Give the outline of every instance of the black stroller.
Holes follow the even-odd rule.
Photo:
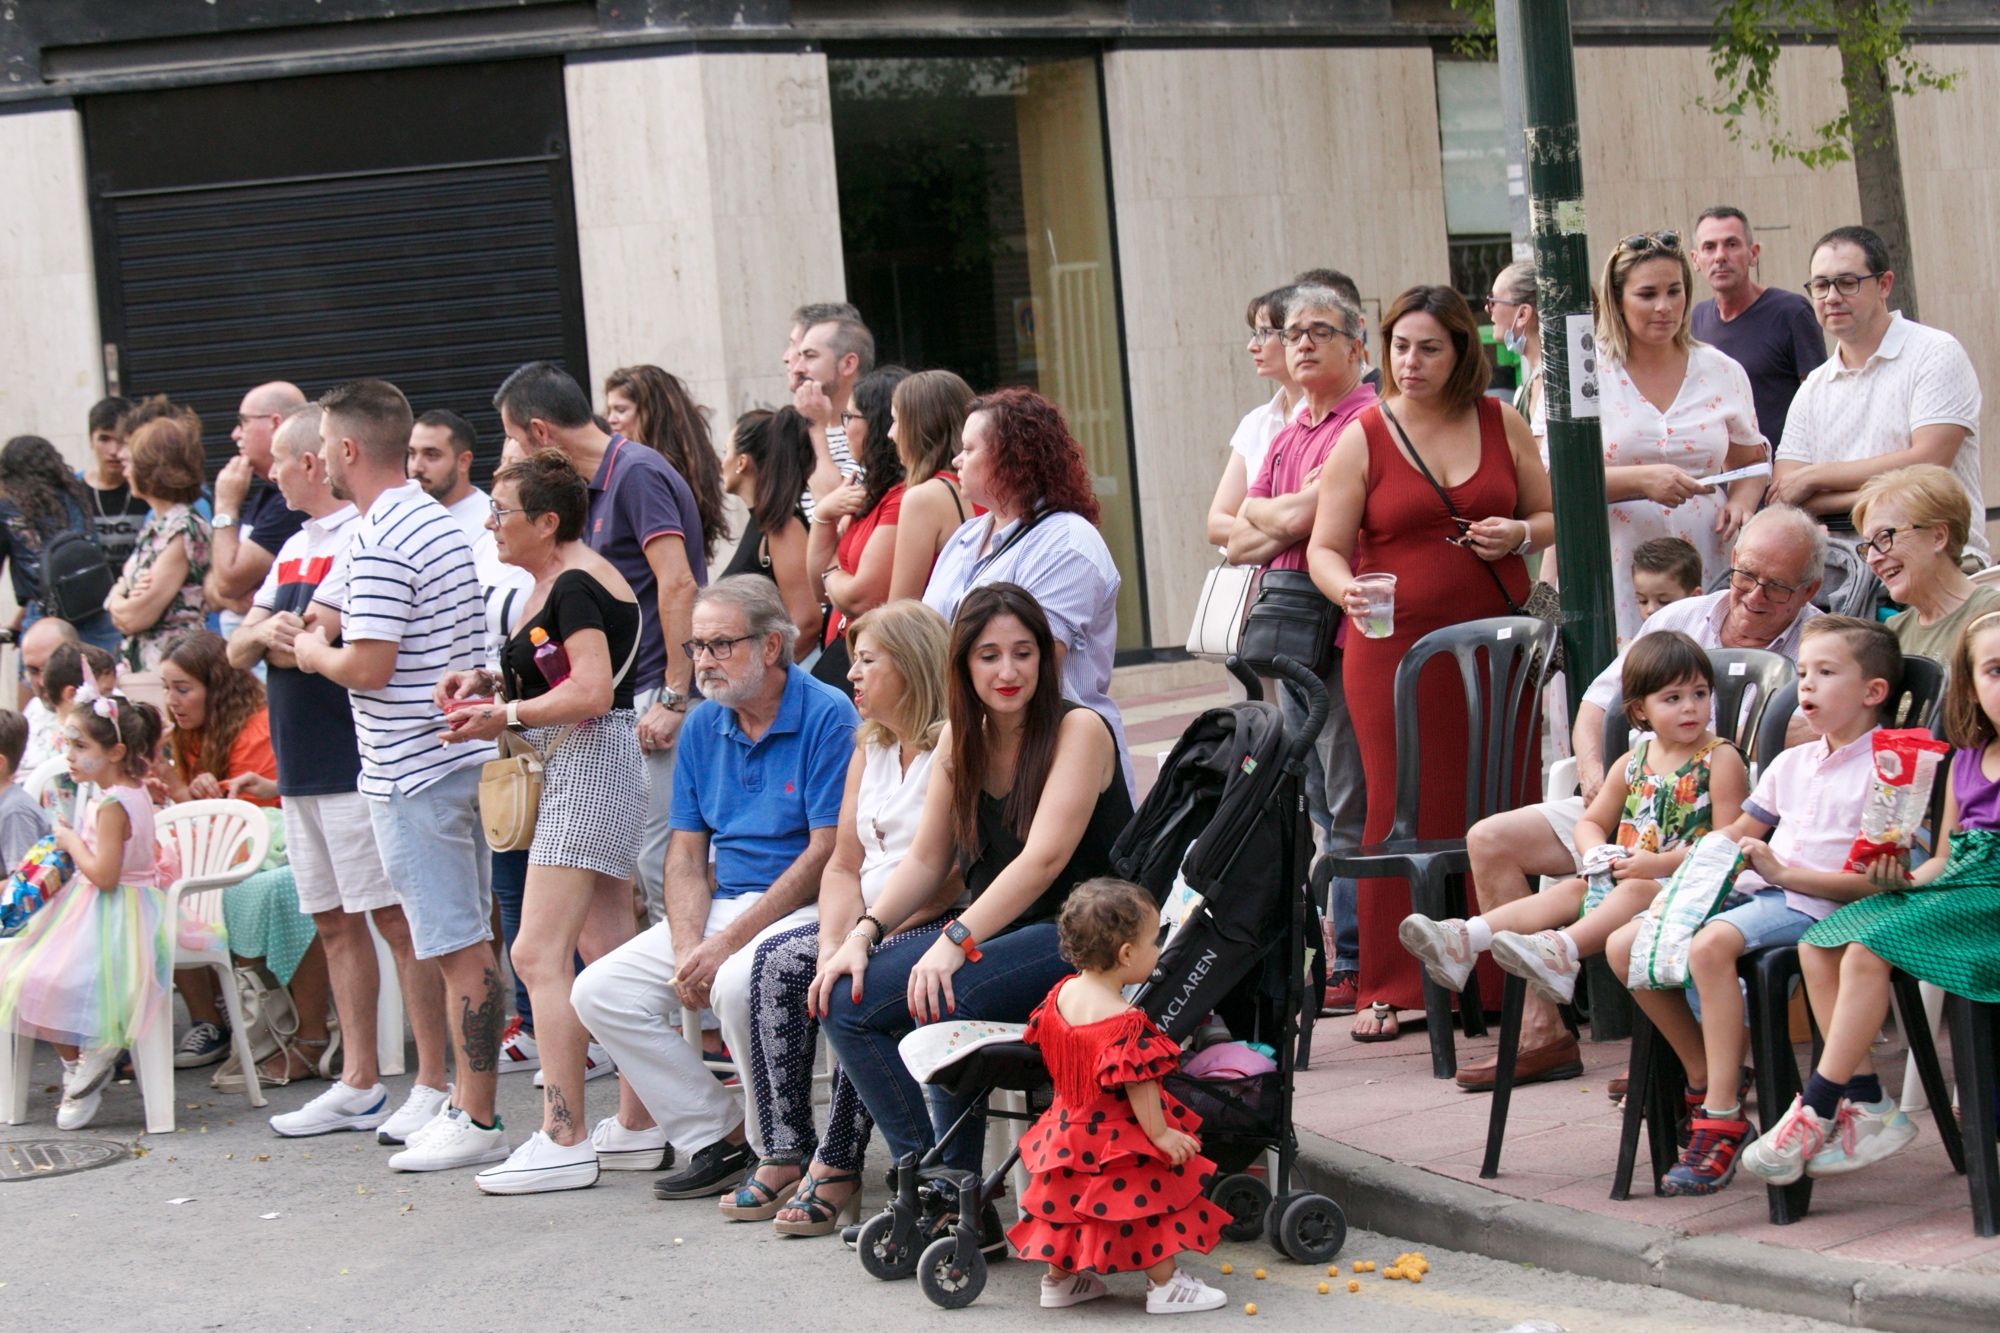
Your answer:
[[[1322,947],[1317,906],[1307,883],[1312,847],[1303,789],[1306,753],[1326,720],[1327,700],[1323,683],[1282,655],[1267,665],[1306,693],[1311,707],[1303,729],[1288,734],[1274,705],[1255,700],[1205,712],[1183,734],[1153,790],[1120,838],[1112,856],[1119,872],[1164,899],[1178,872],[1202,900],[1169,944],[1135,1002],[1169,1037],[1184,1043],[1212,1011],[1220,1015],[1234,1037],[1274,1047],[1276,1070],[1244,1079],[1206,1082],[1175,1073],[1164,1081],[1171,1092],[1202,1118],[1202,1149],[1219,1167],[1207,1195],[1230,1216],[1222,1235],[1241,1242],[1264,1232],[1278,1251],[1300,1262],[1325,1263],[1341,1250],[1348,1228],[1340,1206],[1323,1195],[1291,1188],[1298,1147],[1292,1125],[1293,1073],[1308,1048],[1325,964],[1317,958],[1308,978],[1308,951]],[[896,1196],[884,1211],[864,1223],[856,1243],[864,1270],[883,1280],[917,1275],[926,1297],[943,1308],[962,1308],[977,1299],[987,1280],[979,1223],[1019,1156],[1018,1148],[986,1178],[940,1166],[943,1151],[960,1133],[983,1133],[985,1115],[1029,1121],[1048,1105],[1050,1084],[1038,1050],[1022,1041],[979,1047],[932,1077],[933,1083],[979,1098],[921,1161],[909,1154],[895,1165]],[[988,1096],[1001,1089],[1026,1094],[1028,1113],[987,1109]],[[1264,1151],[1277,1152],[1276,1190],[1246,1170]],[[955,1211],[957,1225],[939,1234],[935,1220]]]

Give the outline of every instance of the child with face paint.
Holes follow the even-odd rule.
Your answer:
[[[62,755],[66,750],[68,725],[78,691],[88,679],[98,694],[108,697],[117,693],[115,661],[110,653],[93,646],[64,643],[51,653],[44,667],[39,692],[40,700],[54,715],[46,753],[37,755],[25,771],[32,772],[47,758]],[[43,807],[53,819],[74,823],[76,783],[65,773],[47,785],[42,798]]]
[[[57,823],[56,843],[75,863],[76,874],[0,956],[0,1029],[8,1025],[56,1045],[64,1063],[64,1096],[56,1118],[60,1129],[81,1129],[91,1122],[121,1050],[131,1047],[153,1023],[169,1021],[169,981],[174,939],[154,870],[154,810],[143,783],[161,734],[160,714],[149,705],[98,695],[94,679],[78,690],[65,726],[65,751],[72,779],[97,791],[78,827]]]

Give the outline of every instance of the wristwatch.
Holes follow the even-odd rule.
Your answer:
[[[510,728],[519,728],[521,724],[518,719],[518,700],[510,700],[506,702],[504,711],[506,725]]]
[[[211,529],[216,530],[225,530],[235,527],[238,522],[238,516],[231,514],[218,512],[214,514],[211,520]]]
[[[1526,533],[1522,542],[1514,551],[1515,556],[1525,557],[1530,554],[1533,546],[1532,528],[1524,522]]]
[[[943,933],[946,939],[961,948],[967,962],[975,963],[980,961],[983,956],[968,928],[960,920],[954,920],[944,927]]]
[[[663,685],[658,700],[661,706],[674,713],[685,713],[691,704],[690,696],[679,691],[670,685]]]

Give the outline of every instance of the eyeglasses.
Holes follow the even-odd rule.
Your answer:
[[[1251,341],[1261,344],[1281,335],[1278,329],[1268,326],[1254,326],[1251,331]]]
[[[865,416],[858,412],[849,410],[841,412],[841,420],[843,427],[855,422],[861,422],[865,424],[866,420]]]
[[[726,662],[731,659],[735,645],[757,639],[757,635],[746,635],[712,640],[689,639],[681,644],[683,652],[690,661],[696,660],[705,651],[718,662]]]
[[[1865,560],[1871,551],[1886,556],[1891,552],[1895,538],[1902,533],[1925,529],[1935,525],[1919,524],[1886,528],[1854,544],[1854,550],[1859,557]]]
[[[1317,322],[1310,325],[1286,327],[1280,335],[1286,346],[1296,346],[1303,341],[1316,346],[1330,342],[1335,337],[1355,337],[1350,331],[1322,322]]]
[[[1681,239],[1676,231],[1664,230],[1658,232],[1634,234],[1623,239],[1619,244],[1620,250],[1633,254],[1642,254],[1655,252],[1670,253],[1679,253],[1681,249]]]
[[[1757,576],[1749,571],[1738,568],[1728,570],[1733,590],[1741,596],[1749,596],[1753,591],[1761,590],[1770,601],[1776,604],[1788,603],[1798,594],[1799,587]]]
[[[508,517],[515,514],[535,514],[549,511],[522,507],[507,507],[496,504],[490,504],[490,518],[495,525],[502,523]]]
[[[1814,302],[1823,302],[1831,292],[1837,291],[1842,297],[1852,297],[1858,292],[1863,282],[1883,276],[1880,270],[1862,274],[1840,274],[1831,278],[1817,277],[1804,284],[1804,289]]]

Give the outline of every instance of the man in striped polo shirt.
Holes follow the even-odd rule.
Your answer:
[[[446,725],[434,696],[443,675],[482,665],[483,601],[470,543],[451,513],[406,476],[406,451],[414,419],[404,394],[386,381],[362,380],[336,387],[322,399],[321,452],[335,495],[352,501],[364,514],[344,555],[313,601],[315,622],[290,644],[298,669],[326,677],[349,690],[362,762],[360,780],[383,864],[409,916],[416,958],[441,970],[457,1073],[455,1091],[438,1116],[408,1135],[389,1165],[396,1170],[425,1171],[502,1161],[508,1152],[494,1104],[499,1035],[505,1018],[501,980],[491,940],[489,860],[477,807],[479,768],[489,753],[439,742]]]

